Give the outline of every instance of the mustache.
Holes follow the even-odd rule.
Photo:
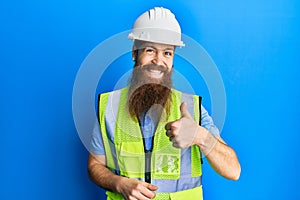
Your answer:
[[[158,70],[162,72],[167,72],[167,67],[161,66],[163,65],[151,64],[148,64],[144,65],[135,66],[140,68],[138,69],[145,70]]]

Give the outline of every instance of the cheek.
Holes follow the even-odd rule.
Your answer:
[[[144,56],[139,57],[139,60],[138,60],[141,65],[149,64],[151,60],[148,58]]]
[[[168,70],[169,72],[172,71],[173,65],[173,61],[171,61],[167,63]]]

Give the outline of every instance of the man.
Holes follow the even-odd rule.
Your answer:
[[[88,163],[88,168],[91,179],[98,185],[107,190],[107,199],[137,199],[141,200],[152,199],[202,199],[201,165],[202,161],[201,155],[205,156],[215,171],[226,178],[234,180],[238,180],[240,173],[240,165],[234,150],[227,145],[219,135],[219,131],[215,126],[211,118],[201,104],[201,98],[195,95],[184,94],[172,88],[172,83],[171,79],[175,47],[184,45],[181,39],[181,29],[174,15],[166,8],[154,8],[144,13],[136,20],[132,31],[128,37],[134,41],[132,52],[132,57],[135,62],[133,73],[130,82],[130,86],[117,91],[101,94],[99,98],[99,123],[95,128],[92,141],[92,147]]]

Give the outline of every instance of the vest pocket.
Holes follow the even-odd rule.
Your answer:
[[[153,172],[153,178],[156,179],[163,179],[176,180],[180,178],[180,158],[178,154],[170,153],[162,153],[154,152],[153,154],[152,165],[153,165],[152,169],[154,169]]]
[[[144,177],[145,166],[145,162],[144,151],[140,146],[139,142],[122,142],[119,151],[118,159],[121,175],[126,176],[132,178],[140,178]]]

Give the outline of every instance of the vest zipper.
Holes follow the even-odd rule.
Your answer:
[[[140,119],[139,121],[139,125],[142,135],[143,139],[143,143],[145,156],[145,182],[150,183],[151,183],[151,158],[153,146],[154,138],[154,134],[152,137],[152,146],[150,150],[146,150],[146,147],[145,140],[141,124]]]
[[[151,154],[152,154],[150,150],[145,150],[145,182],[150,183],[151,183]]]

